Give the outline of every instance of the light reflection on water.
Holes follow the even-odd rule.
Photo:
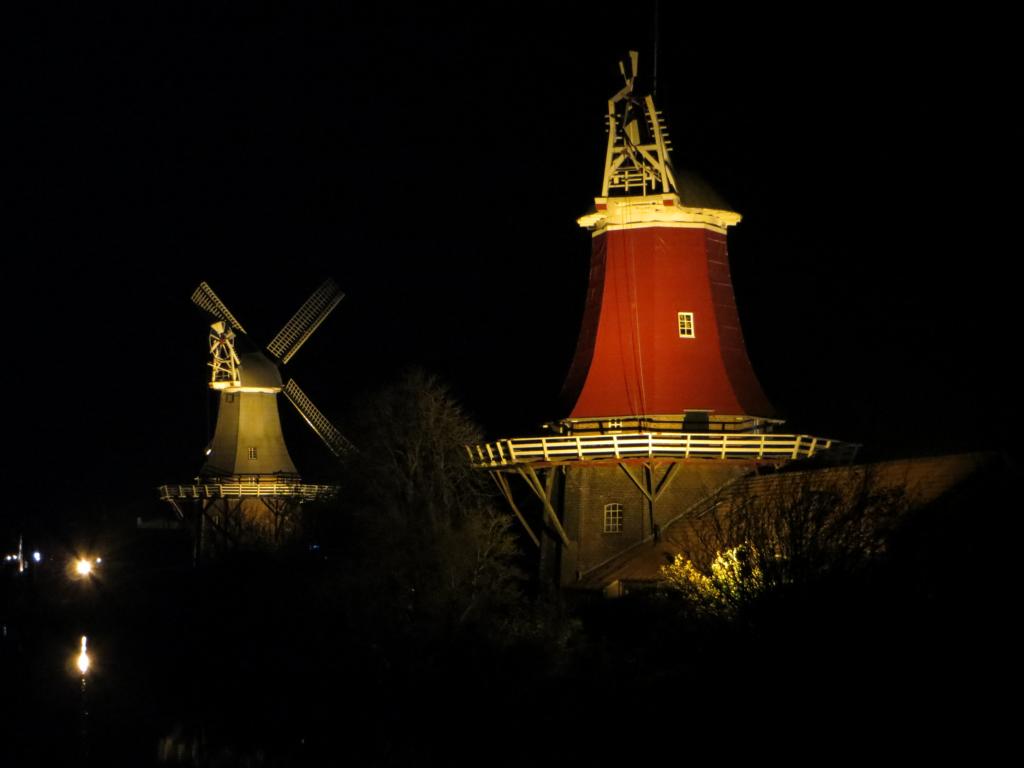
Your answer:
[[[7,695],[0,718],[0,768],[24,765],[236,765],[293,764],[291,756],[302,748],[298,739],[283,735],[295,727],[265,715],[265,700],[284,699],[261,681],[243,682],[248,677],[230,639],[245,631],[233,620],[221,619],[225,598],[195,597],[213,581],[187,567],[143,568],[149,560],[104,557],[102,568],[86,578],[75,578],[72,558],[54,556],[22,577],[13,570],[15,580],[0,581],[0,680]]]

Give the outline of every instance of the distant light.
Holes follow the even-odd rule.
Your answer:
[[[79,559],[75,565],[76,574],[83,576],[88,576],[92,571],[93,566],[92,562],[86,559]]]
[[[95,561],[97,564],[101,564],[102,563],[102,559],[101,557],[97,557],[95,560]]]
[[[14,560],[16,556],[12,555],[9,554],[5,556],[5,560],[9,562]]]
[[[32,555],[32,559],[37,563],[41,562],[42,557],[40,552],[38,551],[33,551]]]
[[[210,448],[208,447],[205,451],[205,455],[208,456],[212,454],[212,448]]]
[[[87,652],[87,636],[81,636],[81,648],[80,653],[77,659],[77,664],[78,668],[84,677],[90,666],[90,659]]]

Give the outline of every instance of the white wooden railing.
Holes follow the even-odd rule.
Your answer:
[[[793,460],[811,457],[827,451],[837,460],[851,460],[860,446],[831,439],[802,435],[772,434],[690,433],[672,434],[638,433],[623,433],[607,435],[582,435],[546,436],[508,439],[466,447],[473,466],[485,468],[531,463],[554,463],[643,458],[758,460]]]
[[[310,500],[332,496],[337,492],[336,486],[295,483],[263,482],[227,482],[223,483],[209,483],[186,485],[164,485],[159,488],[161,500],[176,499],[197,499],[259,497],[289,497]]]

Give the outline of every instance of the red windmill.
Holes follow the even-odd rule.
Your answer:
[[[774,413],[761,389],[747,357],[732,288],[727,255],[726,229],[740,221],[709,189],[688,175],[678,179],[671,165],[666,127],[650,96],[640,99],[634,95],[636,56],[633,51],[624,87],[608,101],[608,144],[601,197],[595,199],[595,209],[577,221],[593,235],[590,281],[581,337],[564,392],[573,405],[566,427],[601,421],[686,421],[687,428],[722,428],[769,419]]]
[[[592,233],[590,282],[580,338],[564,391],[569,416],[548,426],[547,436],[509,439],[469,448],[472,462],[490,472],[530,536],[542,549],[542,567],[563,586],[607,587],[602,575],[645,542],[658,542],[660,532],[677,521],[699,514],[719,490],[760,467],[824,454],[833,459],[847,458],[856,447],[827,439],[773,432],[781,424],[756,379],[745,348],[728,265],[726,231],[741,219],[695,177],[677,175],[671,164],[666,126],[651,97],[635,94],[637,54],[631,51],[629,66],[620,65],[625,85],[608,101],[608,141],[601,195],[578,223]],[[516,502],[507,478],[520,475],[544,506],[540,530],[536,532]]]

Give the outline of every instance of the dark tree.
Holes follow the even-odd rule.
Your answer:
[[[360,449],[345,466],[343,493],[333,514],[346,517],[344,550],[349,558],[350,589],[360,590],[354,601],[373,604],[370,612],[395,629],[422,634],[428,627],[447,633],[468,625],[485,623],[498,630],[510,618],[519,602],[520,573],[515,564],[518,552],[508,516],[498,509],[487,477],[470,466],[465,446],[482,440],[481,430],[464,415],[445,388],[430,376],[417,370],[372,397],[359,412],[353,434]]]

